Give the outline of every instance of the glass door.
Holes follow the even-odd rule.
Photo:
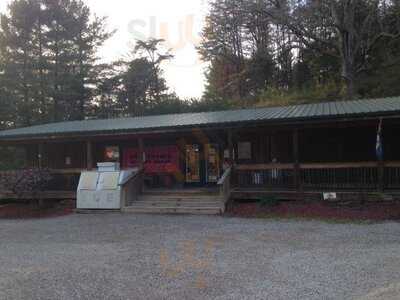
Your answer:
[[[220,173],[220,164],[219,149],[218,145],[214,144],[207,144],[205,147],[205,151],[206,173],[206,182],[209,183],[217,183],[219,179]]]
[[[189,183],[201,183],[200,168],[200,159],[201,161],[200,152],[200,146],[198,145],[186,145],[186,182]]]

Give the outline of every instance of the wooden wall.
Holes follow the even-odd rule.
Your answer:
[[[42,144],[42,167],[46,168],[55,169],[80,169],[86,167],[86,144],[83,142],[69,142],[64,143],[50,143]],[[25,146],[27,154],[27,167],[39,167],[39,144],[31,144],[26,146]]]
[[[251,164],[270,163],[274,160],[280,163],[289,163],[293,161],[293,141],[292,132],[287,130],[277,131],[269,131],[261,129],[259,130],[250,132],[242,131],[237,132],[235,136],[235,151],[237,159],[235,160],[240,164]],[[238,159],[238,143],[251,142],[251,147],[252,159]]]
[[[44,156],[45,166],[52,169],[77,169],[86,167],[86,144],[81,142],[73,142],[75,143],[55,144],[49,144],[45,145],[44,150]]]
[[[298,128],[299,136],[299,161],[305,163],[338,162],[354,162],[377,161],[376,154],[377,122],[370,124],[357,124],[345,126],[317,127]],[[235,135],[235,150],[236,154],[238,150],[237,144],[241,142],[251,142],[252,148],[252,158],[248,160],[243,160],[237,159],[237,163],[242,164],[258,164],[262,163],[266,164],[270,163],[275,159],[280,163],[290,163],[294,162],[293,146],[293,135],[295,127],[280,130],[271,128],[263,128],[247,130],[238,130]],[[383,126],[384,158],[387,161],[400,161],[400,141],[399,137],[400,129],[400,124],[389,122]]]

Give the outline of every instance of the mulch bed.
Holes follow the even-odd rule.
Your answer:
[[[51,202],[41,206],[35,203],[16,203],[0,204],[0,219],[30,219],[51,218],[63,216],[73,213],[75,205],[74,206],[74,201],[63,201],[59,202]]]
[[[227,214],[228,216],[249,218],[256,217],[300,218],[322,219],[333,220],[362,220],[380,221],[389,220],[400,220],[400,202],[380,202],[364,203],[345,205],[338,203],[329,203],[318,201],[294,201],[290,202],[281,202],[275,206],[263,207],[258,203],[242,203],[236,202],[229,208]]]

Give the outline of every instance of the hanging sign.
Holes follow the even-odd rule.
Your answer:
[[[105,157],[106,161],[111,162],[118,162],[120,157],[119,147],[117,146],[107,146],[105,149]]]

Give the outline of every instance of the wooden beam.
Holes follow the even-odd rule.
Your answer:
[[[235,166],[235,169],[241,171],[256,171],[269,170],[273,170],[278,169],[276,170],[294,169],[294,164],[241,164]]]
[[[50,174],[59,175],[78,175],[85,171],[84,169],[49,169]],[[18,172],[18,170],[9,170],[7,171],[0,171],[0,174],[5,174],[9,173]]]
[[[300,174],[299,155],[299,133],[297,127],[293,132],[293,152],[294,172],[294,181],[295,187],[298,191],[301,187],[299,186],[301,185],[300,180]]]
[[[400,162],[396,161],[398,162],[394,161],[389,161],[384,163],[385,167],[400,167]]]
[[[380,192],[384,192],[385,188],[385,184],[384,182],[385,178],[384,174],[385,166],[384,162],[381,160],[379,161],[378,162],[378,187]]]
[[[276,162],[277,162],[278,157],[277,157],[278,152],[279,152],[277,148],[277,141],[276,132],[271,132],[270,137],[270,152],[271,162],[275,163]]]
[[[31,200],[36,199],[55,200],[76,199],[76,192],[74,191],[43,191],[45,192],[33,193],[24,193],[21,195],[17,195],[11,192],[1,192],[0,195],[0,200],[4,199],[21,200]]]
[[[38,154],[37,152],[38,158],[37,156],[38,160],[38,168],[40,169],[44,167],[43,163],[44,157],[44,145],[41,143],[39,143],[38,146]]]
[[[143,166],[145,162],[145,154],[144,139],[141,137],[138,138],[139,154],[140,154],[139,157],[139,161],[141,166],[143,167]]]
[[[91,141],[86,141],[86,162],[87,166],[86,166],[88,170],[92,170],[93,168],[93,146]]]
[[[75,175],[80,174],[85,170],[81,169],[50,169],[50,173],[52,174],[61,175]]]
[[[358,168],[378,168],[378,162],[351,162],[349,163],[306,163],[308,164],[300,163],[299,165],[299,169],[335,169]],[[236,170],[249,171],[271,170],[274,169],[291,169],[295,168],[295,164],[281,164],[241,164],[236,166]],[[383,165],[385,167],[400,167],[400,162],[393,161],[389,162],[384,162]]]
[[[234,165],[235,163],[234,150],[233,133],[233,132],[230,128],[228,131],[228,143],[229,157],[229,161],[230,165]]]
[[[377,162],[351,162],[349,163],[314,163],[300,164],[300,169],[336,169],[355,168],[376,168],[377,166]]]

